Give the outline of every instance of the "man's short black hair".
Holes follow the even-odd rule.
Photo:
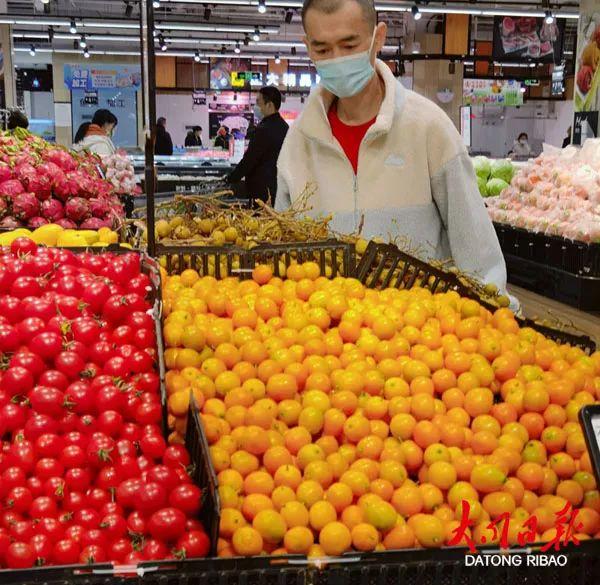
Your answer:
[[[345,1],[351,1],[359,4],[363,12],[365,18],[370,26],[375,27],[377,23],[377,14],[373,0],[304,0],[301,13],[303,25],[304,24],[307,11],[312,8],[313,8],[326,14],[331,14],[338,10]]]
[[[263,96],[263,100],[267,103],[272,103],[274,106],[276,111],[279,111],[282,101],[282,95],[280,91],[276,87],[270,86],[260,88],[259,93]]]
[[[192,132],[201,132],[202,130],[203,129],[199,126],[194,126],[192,130],[194,131]]]
[[[159,117],[157,120],[157,126],[166,126],[166,118],[164,117]]]

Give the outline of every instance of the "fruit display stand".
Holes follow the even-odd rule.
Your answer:
[[[185,447],[189,456],[188,472],[193,484],[201,488],[201,508],[197,517],[209,536],[212,547],[210,553],[214,554],[219,521],[219,508],[215,474],[211,466],[207,440],[192,402],[185,437]],[[61,566],[54,565],[23,569],[4,569],[0,567],[0,584],[31,583],[66,583],[81,580],[89,583],[91,575],[98,576],[100,582],[106,583],[113,580],[110,576],[116,573],[128,575],[132,572],[143,575],[143,569],[138,570],[135,566],[125,566],[119,573],[112,564],[89,564]],[[140,273],[147,276],[149,284],[146,288],[146,300],[152,308],[146,313],[152,317],[156,336],[156,368],[162,414],[161,419],[165,443],[168,444],[166,393],[164,385],[164,377],[165,371],[161,319],[162,306],[160,276],[157,263],[143,252],[133,251],[140,257]],[[131,254],[132,250],[121,248],[117,243],[104,248],[63,248],[64,253],[100,255],[108,253],[116,257],[125,254]]]
[[[540,293],[546,296],[585,311],[600,311],[600,243],[587,243],[569,240],[562,237],[533,232],[504,224],[494,223],[496,231],[506,261],[509,282]]]
[[[160,565],[161,576],[168,582],[179,574],[208,583],[221,584],[247,583],[252,584],[274,583],[289,584],[308,583],[325,585],[341,583],[446,583],[450,585],[465,583],[534,584],[569,582],[594,583],[600,578],[600,540],[588,540],[561,550],[568,560],[565,567],[542,568],[533,565],[516,570],[505,566],[470,567],[465,564],[466,548],[458,547],[430,550],[418,549],[364,553],[349,552],[340,557],[314,559],[293,555],[240,558],[224,558]],[[274,274],[294,262],[313,261],[319,265],[321,274],[333,277],[337,275],[353,276],[372,289],[425,287],[434,292],[453,290],[464,296],[477,297],[455,275],[431,266],[402,252],[392,245],[371,243],[357,266],[353,254],[353,246],[330,239],[330,241],[279,245],[260,245],[250,251],[232,247],[210,248],[157,246],[157,254],[167,274],[179,274],[190,267],[201,275],[211,275],[219,279],[231,276],[247,279],[257,264],[270,266]],[[596,346],[589,338],[573,336],[523,320],[520,325],[534,328],[559,342],[578,346],[591,354]],[[534,544],[518,551],[533,556],[539,553],[541,545]],[[483,554],[505,554],[495,547],[479,547]],[[145,579],[154,578],[149,573]]]

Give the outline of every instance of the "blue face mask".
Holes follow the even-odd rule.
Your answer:
[[[371,62],[371,51],[373,47],[375,36],[374,32],[369,49],[365,51],[358,53],[336,58],[323,60],[314,62],[317,72],[320,77],[320,84],[330,92],[339,98],[345,98],[353,96],[359,93],[367,84],[376,72]]]
[[[263,118],[262,112],[257,104],[254,104],[253,109],[254,118],[256,123],[259,123]]]

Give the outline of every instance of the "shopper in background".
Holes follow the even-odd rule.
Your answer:
[[[184,142],[185,147],[202,147],[202,137],[201,139],[202,128],[199,126],[194,126],[187,134],[185,140],[185,144]]]
[[[214,144],[215,148],[229,149],[229,144],[230,136],[226,127],[221,126],[217,132],[217,135],[215,139]]]
[[[531,156],[531,148],[528,142],[528,137],[527,133],[523,132],[519,134],[519,135],[516,141],[514,141],[513,146],[511,150],[512,154],[511,156],[515,158],[517,157],[522,158]]]
[[[562,144],[562,148],[565,148],[571,144],[572,138],[572,128],[570,125],[567,130],[567,135],[564,139]]]
[[[304,110],[289,131],[278,161],[279,176],[276,209],[287,209],[310,185],[318,188],[309,202],[314,214],[332,214],[332,227],[345,233],[357,232],[361,226],[364,237],[405,236],[412,249],[420,249],[427,258],[452,258],[461,271],[478,275],[485,282],[496,283],[503,291],[506,283],[506,268],[497,237],[479,192],[473,167],[460,135],[447,115],[433,102],[403,87],[386,64],[375,58],[385,43],[386,23],[378,22],[373,0],[304,0],[302,17],[308,51],[320,77],[320,88],[312,92]]]
[[[234,170],[226,179],[230,182],[238,182],[244,177],[248,194],[251,199],[259,199],[266,202],[270,199],[272,205],[274,205],[277,191],[277,160],[289,127],[279,113],[282,99],[281,92],[275,87],[270,86],[261,88],[257,96],[255,116],[261,118],[261,122],[257,125],[243,158]]]
[[[117,118],[113,113],[106,109],[100,109],[95,112],[91,123],[82,123],[75,134],[73,148],[78,151],[87,150],[100,156],[108,156],[116,153],[116,148],[112,141],[111,137],[118,122]]]
[[[9,110],[7,125],[7,130],[13,130],[17,128],[22,128],[27,129],[29,126],[29,122],[28,118],[24,112],[17,108],[13,108]]]
[[[155,153],[156,155],[171,156],[173,153],[173,143],[170,135],[166,129],[166,118],[160,116],[157,121],[156,132]]]

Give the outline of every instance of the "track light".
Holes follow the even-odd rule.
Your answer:
[[[293,17],[293,11],[289,10],[287,10],[285,16],[285,23],[287,24],[291,24]]]
[[[265,0],[258,0],[258,12],[262,14],[266,13],[266,9],[267,11]]]
[[[79,46],[81,49],[85,49],[87,45],[87,43],[86,38],[84,34],[82,34],[80,39],[79,42]]]
[[[48,39],[49,43],[52,43],[54,38],[54,30],[52,26],[48,27]]]
[[[162,52],[166,52],[168,48],[166,44],[162,44],[160,47],[160,48]]]
[[[244,38],[243,42],[245,46],[249,45],[250,39],[247,34]]]
[[[301,96],[300,100],[303,105],[305,103],[305,99],[304,96]]]
[[[292,46],[291,49],[291,53],[294,57],[296,55],[297,51],[295,46]]]
[[[454,75],[456,70],[455,62],[454,61],[450,61],[449,66],[449,74]]]
[[[42,4],[49,4],[50,0],[41,0]]]
[[[400,61],[398,67],[398,73],[400,77],[404,76],[406,74],[406,70],[405,66],[404,61]]]
[[[205,6],[204,11],[204,20],[208,21],[210,19],[211,15],[211,9],[209,6]]]
[[[32,44],[29,51],[30,54],[33,58],[36,54],[36,49],[34,45]]]
[[[160,8],[160,0],[153,0],[153,2],[152,4],[154,9],[156,9]]]
[[[128,0],[125,0],[125,16],[128,18],[132,16],[133,11],[133,7]]]
[[[234,93],[234,95],[233,100],[236,101],[237,101],[238,98],[237,93]]]
[[[551,11],[549,9],[545,11],[545,23],[549,25],[554,23],[554,17]]]
[[[420,20],[422,16],[422,15],[417,5],[418,4],[414,4],[411,9],[411,12],[413,16],[414,20]]]
[[[76,34],[77,32],[77,28],[75,19],[71,19],[70,23],[70,27],[69,30],[71,34]]]
[[[255,43],[256,42],[260,41],[260,32],[258,28],[259,27],[256,27],[252,37],[252,39]]]
[[[275,62],[276,64],[280,64],[281,62],[281,60],[278,54],[276,55],[275,56]]]
[[[237,42],[234,49],[234,53],[236,54],[240,54],[241,50],[240,47],[239,42]]]
[[[198,50],[196,50],[194,56],[194,61],[196,62],[200,62],[200,54]]]
[[[222,45],[220,50],[221,54],[225,54],[226,50],[226,49],[225,45]]]
[[[90,54],[87,48],[85,48],[83,52],[83,57],[89,60]]]

